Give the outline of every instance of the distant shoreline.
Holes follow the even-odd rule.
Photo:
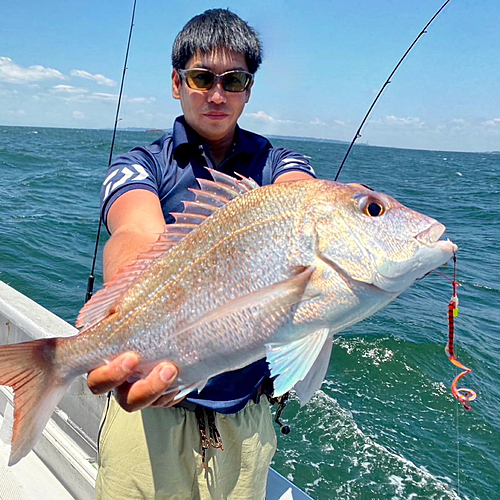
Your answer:
[[[349,145],[351,141],[346,141],[333,139],[297,136],[280,135],[272,134],[259,134],[272,139],[316,142]],[[496,155],[500,155],[500,151],[462,151],[446,150],[432,149],[410,148],[406,148],[391,146],[382,146],[366,143],[356,142],[354,146],[364,146],[382,148],[408,150],[454,153],[489,154]],[[5,128],[44,129],[79,130],[112,131],[111,127],[101,128],[87,128],[65,127],[55,127],[19,125],[0,125],[0,128],[5,127]],[[119,131],[149,133],[167,133],[172,132],[172,128],[162,129],[158,129],[138,127],[126,127],[118,129]]]

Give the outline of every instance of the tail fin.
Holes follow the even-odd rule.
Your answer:
[[[71,382],[64,380],[54,372],[52,361],[56,344],[58,339],[51,338],[16,344],[0,346],[0,385],[10,386],[14,391],[14,418],[9,465],[13,465],[29,453],[40,436],[54,409]]]

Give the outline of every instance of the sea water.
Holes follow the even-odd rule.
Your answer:
[[[361,182],[397,198],[401,203],[435,218],[447,226],[449,238],[459,245],[458,262],[460,313],[456,321],[456,356],[474,371],[463,379],[463,385],[475,390],[478,396],[469,413],[451,396],[450,385],[457,372],[444,353],[447,337],[447,305],[452,293],[451,283],[435,273],[420,281],[382,311],[336,337],[326,382],[310,403],[302,408],[293,396],[281,418],[293,429],[288,436],[281,435],[273,467],[316,499],[405,499],[500,498],[500,350],[499,346],[500,256],[497,245],[500,238],[500,154],[406,150],[356,145],[339,179],[344,182]],[[73,324],[84,299],[99,219],[99,190],[105,175],[112,132],[103,130],[52,129],[33,127],[0,127],[0,279]],[[318,176],[333,180],[347,145],[321,141],[272,138],[274,145],[290,148],[309,156]],[[122,131],[118,133],[116,153],[154,141],[160,134]],[[96,266],[97,288],[101,286],[101,257]],[[440,270],[451,278],[454,269],[450,266]],[[100,248],[107,238],[105,229]]]

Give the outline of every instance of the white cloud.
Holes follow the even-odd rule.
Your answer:
[[[83,112],[77,111],[73,111],[72,115],[74,119],[81,120],[86,118],[86,117]]]
[[[49,92],[67,101],[88,102],[93,101],[116,102],[118,96],[116,94],[102,93],[95,93],[91,92],[87,89],[79,87],[75,87],[70,85],[64,85],[60,84],[53,87]]]
[[[19,94],[18,90],[13,89],[9,89],[3,88],[0,87],[0,97],[13,98],[17,97]]]
[[[260,110],[256,113],[246,113],[245,117],[246,116],[253,119],[263,122],[270,123],[295,123],[291,120],[287,120],[277,119]]]
[[[126,101],[132,103],[139,103],[148,104],[156,102],[156,98],[154,97],[139,97],[131,98],[125,97]]]
[[[276,120],[272,117],[263,111],[259,111],[256,113],[247,113],[246,115],[251,118],[261,121],[270,122],[275,122]]]
[[[88,90],[83,88],[70,86],[71,85],[64,85],[60,84],[53,87],[52,92],[54,92],[60,94],[80,95],[84,94],[88,94],[89,92]]]
[[[114,94],[104,93],[93,93],[89,96],[93,99],[103,101],[115,101],[118,99],[118,95]]]
[[[92,74],[86,71],[82,70],[71,70],[70,74],[71,76],[78,77],[91,80],[97,83],[97,84],[112,87],[117,85],[117,82],[113,80],[108,78],[101,74]]]
[[[315,118],[309,122],[312,125],[326,125],[326,123],[318,118],[317,116],[316,118]]]
[[[450,122],[451,126],[450,131],[454,133],[457,132],[463,132],[466,130],[473,130],[474,128],[474,124],[470,123],[466,120],[462,118],[457,118],[450,120]]]
[[[63,80],[67,78],[59,71],[51,68],[47,68],[40,65],[35,65],[27,67],[23,67],[17,64],[8,57],[0,57],[0,81],[19,84],[25,84],[48,79],[58,79]]]
[[[383,118],[379,119],[370,120],[371,123],[376,124],[386,125],[390,126],[403,127],[422,128],[426,123],[417,117],[398,117],[391,115]]]
[[[496,118],[494,119],[485,121],[485,122],[482,123],[489,126],[500,126],[500,118]]]

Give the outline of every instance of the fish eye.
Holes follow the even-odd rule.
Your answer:
[[[373,217],[377,217],[383,214],[384,210],[384,208],[380,203],[376,202],[370,202],[365,208],[365,214]]]
[[[359,207],[363,214],[369,217],[380,217],[386,212],[386,208],[383,202],[373,196],[363,196],[359,201]]]

